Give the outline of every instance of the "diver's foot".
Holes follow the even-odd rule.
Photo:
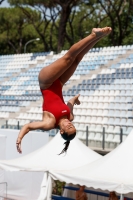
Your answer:
[[[99,38],[102,37],[103,37],[111,33],[112,29],[111,27],[107,27],[103,28],[93,28],[92,30],[92,34],[96,36],[95,37]]]

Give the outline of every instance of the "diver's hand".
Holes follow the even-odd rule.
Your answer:
[[[79,94],[75,96],[75,103],[73,104],[77,105],[80,105],[80,102],[78,98],[79,98],[80,94]]]
[[[18,152],[21,153],[22,153],[21,146],[21,140],[23,140],[19,137],[18,136],[16,143],[16,147]]]

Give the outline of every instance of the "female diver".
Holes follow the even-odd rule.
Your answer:
[[[39,74],[39,83],[43,98],[43,104],[42,109],[43,107],[42,121],[34,122],[29,123],[23,126],[18,136],[16,144],[18,152],[22,153],[21,147],[21,143],[22,139],[29,131],[38,129],[49,130],[53,129],[56,127],[60,127],[60,133],[64,140],[66,140],[65,147],[60,154],[67,151],[70,141],[75,137],[76,133],[76,129],[72,123],[74,117],[73,112],[73,108],[74,104],[80,104],[79,98],[78,100],[79,94],[68,101],[67,106],[64,102],[62,94],[62,87],[69,79],[73,74],[83,57],[99,40],[110,33],[112,29],[109,26],[104,28],[93,28],[91,34],[78,42],[71,47],[65,55],[54,62],[48,66],[42,68]]]

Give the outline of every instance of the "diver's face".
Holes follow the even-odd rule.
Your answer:
[[[63,134],[65,132],[69,133],[67,134],[70,135],[76,132],[76,130],[74,126],[68,119],[64,119],[60,127],[60,133]]]

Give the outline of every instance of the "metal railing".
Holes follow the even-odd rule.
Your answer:
[[[103,134],[102,132],[103,135],[101,148],[104,150],[105,148],[105,136],[106,130],[105,132],[105,127],[103,127]],[[86,142],[85,140],[86,146],[89,146],[89,138],[88,140],[89,134],[89,128],[90,127],[86,126]],[[123,130],[120,126],[120,135],[119,133],[120,137],[120,143],[124,142],[123,141]],[[20,127],[20,122],[18,121],[16,125],[17,126],[13,125],[15,128],[13,129],[17,129],[20,130],[21,126]],[[6,129],[10,128],[10,125],[8,125],[8,120],[6,120],[5,127]],[[58,128],[55,132],[57,133],[58,132]]]
[[[109,194],[108,194],[104,192],[95,191],[87,189],[83,190],[86,192],[84,193],[90,194],[97,195],[97,200],[99,196],[105,197],[109,197]],[[65,186],[64,189],[72,190],[75,191],[79,190],[79,188],[71,186]],[[58,197],[57,199],[56,196],[53,195],[54,198],[53,199],[57,200],[55,199],[60,200],[69,200],[69,198],[60,196],[60,198]],[[125,196],[124,195],[124,199],[127,200],[132,200],[132,198],[129,198]],[[117,195],[118,199],[120,199],[120,197],[121,196]]]
[[[20,122],[18,121],[16,125],[16,126],[19,131],[20,127]],[[6,121],[5,128],[8,129],[9,128],[8,121],[7,119]],[[14,126],[15,126],[15,125],[14,124]]]
[[[7,129],[11,129],[20,130],[21,129],[23,125],[20,125],[20,121],[17,121],[15,126],[15,124],[12,125],[8,124],[8,120],[7,119],[5,123],[1,125],[1,128]],[[40,129],[39,129],[41,131],[45,131]],[[31,120],[31,122],[32,122],[32,121]]]
[[[105,132],[105,127],[103,127],[103,129],[102,136],[103,134],[102,141],[102,146],[101,147],[104,151],[105,147],[105,141],[106,143],[105,139],[105,135],[106,131]],[[86,127],[86,146],[89,146],[89,138],[88,140],[89,133],[89,129],[87,125]],[[124,142],[123,141],[123,130],[120,126],[120,135],[119,133],[120,139],[120,143]]]

